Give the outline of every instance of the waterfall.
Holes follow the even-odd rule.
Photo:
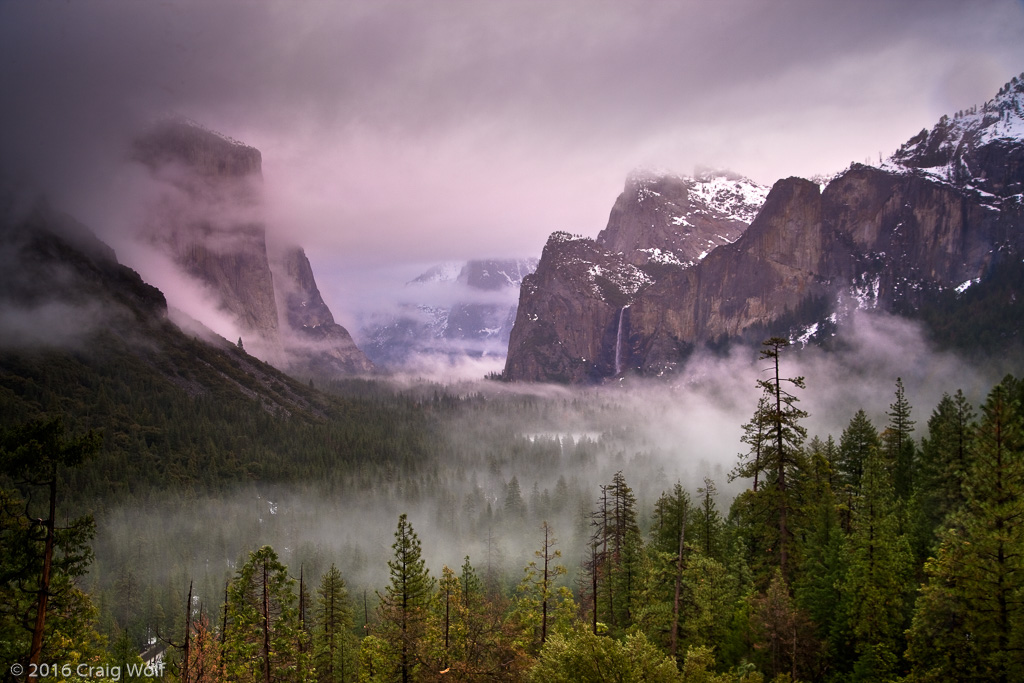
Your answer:
[[[624,312],[628,308],[628,304],[620,310],[616,340],[615,355],[615,376],[621,375],[623,369],[622,364],[622,353],[624,337]]]

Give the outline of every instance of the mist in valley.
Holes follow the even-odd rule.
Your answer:
[[[423,545],[423,554],[435,578],[444,566],[459,568],[467,555],[479,573],[505,593],[513,589],[542,542],[541,522],[548,521],[567,569],[564,584],[573,587],[593,530],[591,522],[604,486],[621,470],[636,497],[640,526],[646,531],[656,499],[679,481],[694,499],[707,478],[715,483],[717,509],[725,518],[732,500],[750,481],[729,479],[743,445],[743,425],[751,419],[760,393],[756,383],[768,367],[752,349],[735,347],[728,355],[696,353],[681,374],[667,381],[627,377],[585,388],[474,380],[439,384],[426,374],[376,381],[377,390],[415,399],[426,413],[436,412],[437,460],[415,464],[410,477],[389,465],[382,480],[355,469],[333,473],[332,483],[246,484],[212,496],[177,489],[152,497],[143,505],[114,501],[97,517],[96,561],[90,579],[97,588],[116,584],[128,575],[167,596],[185,596],[191,583],[206,606],[220,605],[225,584],[252,550],[271,544],[295,577],[315,584],[332,563],[342,571],[359,609],[374,610],[377,592],[386,585],[397,516],[406,512]],[[827,353],[815,347],[792,346],[783,351],[782,370],[784,377],[805,376],[807,388],[797,393],[810,437],[838,439],[856,411],[862,408],[879,430],[885,428],[897,378],[901,378],[917,424],[914,439],[927,435],[927,419],[943,394],[962,390],[976,406],[1006,370],[997,360],[982,364],[934,350],[914,323],[863,311],[852,318],[843,351]]]

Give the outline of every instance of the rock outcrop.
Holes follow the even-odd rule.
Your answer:
[[[250,352],[279,367],[299,374],[342,375],[372,370],[372,364],[355,345],[347,331],[335,322],[316,286],[309,263],[301,249],[290,249],[278,257],[268,253],[262,206],[262,172],[260,151],[186,121],[163,122],[135,141],[132,158],[144,165],[160,190],[159,200],[152,206],[143,233],[147,239],[168,254],[184,273],[203,284],[216,305],[230,316]]]
[[[630,371],[653,376],[674,370],[696,347],[737,341],[754,342],[775,334],[805,341],[831,334],[853,308],[869,308],[911,316],[938,296],[982,282],[999,263],[1024,254],[1024,77],[1014,80],[980,110],[941,120],[931,132],[922,131],[879,167],[853,165],[822,189],[815,183],[793,177],[776,183],[748,229],[733,242],[717,245],[692,266],[652,273],[635,249],[671,249],[679,236],[659,233],[657,222],[647,233],[654,241],[645,243],[635,235],[657,214],[646,213],[644,223],[634,219],[612,221],[596,242],[557,233],[549,240],[536,275],[525,280],[505,373],[510,380],[581,382],[598,380]],[[617,258],[639,268],[633,273],[619,266],[611,278],[606,271]]]
[[[305,253],[299,246],[284,250],[280,256],[271,262],[274,267],[276,292],[282,326],[282,341],[287,353],[287,370],[301,376],[337,376],[368,373],[374,369],[373,364],[358,347],[347,330],[335,322],[333,315],[323,299],[316,284],[311,266]]]
[[[535,274],[524,280],[517,315],[510,338],[505,377],[516,380],[575,382],[593,381],[623,373],[635,355],[629,352],[630,336],[623,332],[632,325],[632,304],[658,281],[679,276],[740,237],[764,200],[769,189],[729,172],[703,172],[692,178],[643,172],[630,175],[611,212],[607,226],[595,240],[558,231],[549,238]]]

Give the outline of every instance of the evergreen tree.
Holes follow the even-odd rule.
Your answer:
[[[839,478],[834,475],[832,460],[838,457],[838,450],[830,436],[824,443],[816,436],[808,445],[808,467],[803,480],[804,502],[801,507],[798,526],[801,530],[796,548],[799,562],[794,583],[794,600],[808,615],[815,625],[819,640],[829,643],[834,654],[840,647],[836,640],[837,632],[845,630],[844,617],[842,610],[842,581],[846,566],[842,551],[844,536],[839,517],[839,510],[832,484]]]
[[[399,518],[393,546],[393,559],[388,562],[391,580],[383,594],[378,593],[379,601],[378,614],[381,625],[381,636],[388,643],[392,656],[392,664],[395,676],[405,683],[413,679],[419,665],[419,655],[434,587],[434,580],[430,577],[423,558],[419,539],[408,520],[407,515],[403,513]]]
[[[280,562],[276,553],[269,545],[250,553],[248,560],[238,571],[228,590],[228,627],[226,635],[225,664],[228,679],[239,681],[305,681],[309,670],[308,661],[299,652],[300,631],[294,579],[289,577],[287,567]]]
[[[860,490],[865,464],[870,454],[880,449],[882,444],[877,431],[863,410],[858,410],[841,435],[836,470],[841,519],[844,530],[849,533],[851,529],[852,520]]]
[[[912,557],[906,536],[901,532],[893,486],[881,453],[873,449],[864,464],[859,504],[853,517],[852,532],[847,539],[845,552],[847,569],[842,585],[847,603],[843,611],[848,617],[856,658],[853,669],[854,680],[872,681],[890,678],[894,673],[903,642],[905,596],[911,577]]]
[[[722,560],[722,533],[723,522],[715,503],[717,491],[714,481],[708,477],[703,478],[703,487],[698,488],[699,503],[693,518],[694,530],[693,539],[695,544],[706,557],[718,560]]]
[[[609,620],[612,625],[625,629],[632,624],[640,582],[642,551],[642,542],[637,521],[636,498],[620,470],[613,477],[609,490],[612,507],[612,524],[608,530],[609,536],[608,542],[609,582],[615,586],[615,592],[618,597],[614,605],[609,605]]]
[[[915,424],[911,417],[912,409],[907,399],[901,378],[897,378],[895,398],[888,411],[889,423],[882,436],[889,467],[893,477],[895,495],[900,500],[908,500],[913,490],[916,465],[916,447],[911,437]]]
[[[965,490],[967,503],[948,518],[935,559],[927,563],[928,580],[922,590],[909,634],[909,655],[916,675],[923,680],[961,679],[1008,682],[1024,679],[1024,422],[1018,397],[1019,382],[1010,376],[990,391],[982,410],[981,421],[975,434]]]
[[[760,534],[776,564],[786,576],[789,553],[793,534],[790,526],[790,518],[797,505],[797,497],[794,488],[802,462],[802,446],[807,431],[800,423],[808,414],[796,406],[797,397],[784,388],[786,384],[798,389],[805,388],[804,377],[785,378],[781,376],[780,362],[781,350],[790,344],[785,338],[773,337],[763,343],[760,358],[771,362],[769,379],[758,379],[757,384],[765,393],[757,411],[765,410],[764,414],[755,416],[753,422],[767,424],[767,435],[762,453],[762,462],[766,481],[758,491],[737,499],[737,512],[752,522],[765,513],[770,524]]]
[[[788,680],[801,680],[801,674],[811,669],[809,664],[817,648],[806,615],[795,606],[789,592],[789,588],[780,568],[776,568],[767,588],[753,600],[753,609],[750,619],[755,636],[755,649],[763,653],[769,671],[773,677],[788,676]]]
[[[63,527],[58,524],[59,484],[68,468],[78,467],[98,451],[100,443],[98,436],[91,432],[83,436],[69,437],[60,419],[27,423],[0,433],[0,481],[13,482],[21,491],[0,491],[0,588],[0,655],[8,655],[7,662],[23,662],[29,667],[38,667],[46,654],[51,662],[58,658],[57,639],[51,644],[44,643],[44,636],[72,625],[47,623],[69,606],[84,598],[74,587],[73,580],[84,574],[93,557],[89,544],[96,530],[91,517],[83,517]],[[33,496],[40,488],[44,491],[42,507],[34,503]]]
[[[525,504],[523,500],[520,485],[516,476],[513,476],[506,486],[506,492],[504,502],[504,511],[507,519],[515,521],[521,520],[524,516],[525,510]]]
[[[639,621],[641,627],[648,636],[664,646],[674,659],[679,653],[680,628],[686,596],[685,577],[691,546],[687,544],[687,532],[692,514],[689,496],[678,481],[670,492],[663,492],[655,504],[651,530],[651,542],[648,549],[648,575],[644,583]]]
[[[555,581],[567,572],[564,566],[556,562],[561,556],[561,552],[553,549],[557,542],[546,520],[541,526],[543,540],[541,548],[534,553],[536,560],[530,562],[526,569],[526,575],[521,586],[525,597],[535,603],[537,625],[536,629],[539,646],[543,647],[547,640],[550,618],[555,609],[556,595]]]
[[[936,528],[951,512],[960,508],[966,501],[965,484],[970,465],[975,415],[973,408],[959,389],[954,396],[945,393],[928,422],[928,435],[921,443],[921,471],[918,484],[923,510],[929,531]]]
[[[749,446],[748,452],[739,454],[740,461],[729,475],[729,481],[739,478],[753,478],[752,489],[755,493],[758,491],[761,474],[766,464],[765,453],[770,441],[770,416],[771,396],[769,392],[765,390],[750,422],[742,426],[744,433],[740,440]]]
[[[357,657],[358,643],[353,633],[354,625],[354,611],[344,578],[333,563],[321,579],[316,598],[316,626],[313,632],[313,660],[319,682],[324,683],[341,683],[354,680]]]

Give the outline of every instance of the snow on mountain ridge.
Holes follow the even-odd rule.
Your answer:
[[[905,143],[893,155],[876,166],[883,170],[895,173],[920,173],[936,181],[976,191],[983,196],[991,193],[985,188],[984,178],[978,178],[972,166],[972,157],[978,150],[1015,144],[1024,139],[1024,72],[1003,86],[995,97],[982,105],[960,111],[952,116],[943,116],[931,130],[924,129]]]

